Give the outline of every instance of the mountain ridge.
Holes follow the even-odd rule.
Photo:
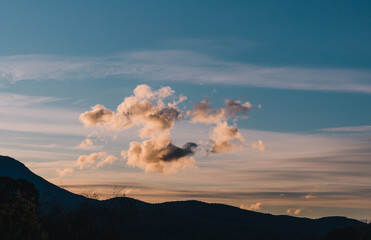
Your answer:
[[[47,211],[52,207],[57,204],[59,204],[67,208],[75,208],[79,206],[86,198],[80,195],[72,193],[49,182],[41,177],[35,174],[24,165],[24,164],[17,160],[8,156],[0,156],[0,176],[6,176],[10,177],[14,179],[24,179],[34,184],[38,190],[40,194],[40,202],[45,211]]]
[[[325,234],[335,229],[350,226],[361,226],[366,225],[357,220],[344,217],[333,216],[316,219],[302,218],[284,215],[276,215],[251,211],[228,205],[217,203],[207,203],[197,200],[175,201],[151,204],[127,197],[119,197],[100,201],[84,197],[67,191],[47,181],[41,177],[33,173],[22,163],[10,157],[0,156],[0,176],[6,176],[16,179],[22,178],[34,184],[40,193],[40,206],[48,211],[57,205],[72,211],[89,208],[94,210],[99,209],[112,209],[108,211],[117,212],[118,216],[114,215],[119,219],[121,214],[125,215],[127,210],[131,210],[130,228],[136,239],[185,239],[244,239],[248,238],[257,239],[322,239]],[[107,219],[104,221],[110,221],[108,216],[104,216],[104,211],[99,210],[99,219]],[[146,225],[146,232],[141,228]],[[97,218],[97,215],[90,218]],[[167,227],[164,233],[164,226]]]

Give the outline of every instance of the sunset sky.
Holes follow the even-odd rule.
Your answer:
[[[8,155],[22,162],[38,175],[75,193],[98,192],[102,198],[110,197],[118,185],[128,196],[149,202],[157,202],[192,199],[229,204],[237,207],[275,214],[284,214],[314,218],[331,215],[346,216],[359,219],[371,219],[371,1],[365,1],[86,1],[14,1],[0,2],[0,155]]]

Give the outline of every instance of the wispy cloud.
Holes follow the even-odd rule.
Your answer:
[[[0,130],[23,132],[46,133],[51,134],[70,135],[79,136],[84,135],[88,132],[80,127],[78,120],[79,112],[68,109],[45,106],[46,103],[60,101],[61,99],[52,97],[42,96],[31,96],[16,94],[4,93],[0,93]]]
[[[371,131],[371,126],[369,125],[365,125],[367,126],[348,126],[344,127],[332,128],[320,129],[320,131],[335,132],[362,132]]]
[[[58,175],[61,177],[67,176],[66,175],[74,172],[74,169],[73,168],[69,168],[59,169],[59,168],[56,170]]]
[[[312,199],[316,199],[320,196],[319,195],[309,194],[304,196],[303,197],[303,198],[308,200]]]
[[[112,166],[100,168],[95,171],[75,168],[75,172],[71,174],[66,174],[63,180],[63,184],[117,184],[134,183],[147,186],[144,188],[126,186],[142,190],[129,195],[142,200],[155,202],[191,199],[196,199],[211,202],[220,202],[240,207],[242,203],[249,207],[253,204],[261,202],[264,211],[279,214],[286,214],[286,209],[293,208],[293,215],[297,209],[306,208],[298,215],[316,217],[341,213],[354,217],[358,216],[367,217],[371,211],[369,205],[370,193],[369,180],[371,176],[370,151],[370,135],[366,136],[362,133],[351,133],[342,135],[321,133],[317,134],[295,134],[268,132],[240,129],[241,134],[248,139],[250,143],[256,142],[261,138],[269,146],[265,152],[260,152],[250,147],[233,154],[217,154],[209,156],[196,155],[198,168],[192,168],[188,170],[165,176],[161,174],[146,174],[140,169],[131,168],[123,161],[116,160]],[[70,168],[76,164],[76,160],[82,152],[77,152],[69,156],[57,156],[61,160],[72,160],[67,162],[52,162],[39,152],[26,152],[21,160],[31,156],[42,157],[42,162],[28,163],[32,170],[60,185],[62,180],[57,174],[56,169]],[[206,140],[208,139],[209,127],[202,124],[194,125],[189,122],[181,122],[178,127],[172,133],[174,144],[192,140],[199,139],[201,129]],[[130,134],[119,134],[119,139],[115,144],[104,150],[118,157],[121,149],[128,146],[136,132],[134,128]],[[340,210],[353,207],[359,209],[356,215],[351,215],[356,211]],[[113,189],[112,185],[104,187],[108,193]],[[78,144],[81,139],[77,138],[74,144]],[[98,161],[91,166],[94,170]],[[311,213],[313,207],[318,207],[322,209],[315,209]],[[53,157],[52,151],[48,157]],[[75,192],[82,193],[81,189]],[[96,186],[91,189],[97,190]],[[87,156],[91,153],[85,152]]]
[[[36,105],[45,103],[58,101],[62,99],[53,97],[41,96],[30,96],[18,94],[10,93],[1,93],[0,96],[0,107],[7,107],[5,106],[12,107],[20,107]]]
[[[242,85],[286,89],[320,90],[335,91],[347,91],[371,93],[371,69],[348,69],[314,68],[293,67],[289,66],[283,67],[273,67],[261,66],[238,62],[216,60],[206,55],[188,51],[138,51],[105,57],[66,57],[50,55],[21,55],[0,57],[0,82],[13,82],[30,79],[41,80],[56,79],[65,80],[99,78],[110,76],[127,76],[141,79],[159,81],[184,81],[198,83],[212,83]]]

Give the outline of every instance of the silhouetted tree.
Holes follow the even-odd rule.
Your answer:
[[[33,240],[34,239],[45,239],[46,235],[41,232],[41,225],[38,218],[38,213],[37,209],[39,204],[39,195],[38,191],[33,184],[23,179],[15,180],[9,177],[0,177],[0,239],[8,240],[17,239]]]
[[[71,239],[88,240],[94,239],[98,240],[113,239],[122,239],[127,240],[132,239],[131,234],[131,223],[133,220],[135,213],[135,207],[134,202],[126,198],[116,198],[118,199],[109,200],[105,203],[96,201],[92,199],[87,199],[81,206],[76,209],[65,209],[61,206],[55,206],[51,212],[44,219],[44,225],[48,232],[50,239],[57,240]]]

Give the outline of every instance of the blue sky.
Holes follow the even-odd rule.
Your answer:
[[[363,218],[371,218],[370,194],[371,118],[371,34],[371,3],[366,1],[142,1],[34,1],[1,1],[0,6],[0,129],[0,154],[13,156],[24,162],[33,170],[56,184],[93,186],[118,184],[132,187],[133,196],[150,202],[194,198],[210,202],[216,201],[246,207],[261,202],[260,211],[282,214],[289,209],[300,209],[300,216],[316,217],[331,214]],[[130,141],[140,141],[135,129],[115,131],[99,128],[84,128],[78,116],[98,103],[113,110],[141,84],[148,84],[154,91],[168,85],[176,92],[174,96],[187,95],[187,101],[180,103],[179,108],[192,109],[193,104],[208,97],[216,109],[222,107],[226,98],[250,102],[254,106],[247,113],[247,118],[240,118],[236,123],[249,146],[239,152],[207,156],[197,153],[195,157],[198,168],[182,170],[171,175],[144,172],[139,168],[128,166],[120,156],[121,150],[128,149]],[[189,141],[207,140],[212,130],[202,123],[194,125],[187,119],[176,124],[172,130],[173,141],[179,145]],[[62,177],[55,170],[73,168],[80,155],[88,155],[95,152],[106,152],[115,156],[120,160],[101,168],[76,170]],[[254,151],[251,145],[261,139],[266,147],[265,151]],[[86,138],[93,139],[93,145],[86,148],[77,147]],[[226,176],[221,180],[204,177],[216,174]],[[230,191],[227,198],[220,197],[226,189]],[[278,183],[271,185],[272,179]]]
[[[148,49],[176,49],[184,47],[192,50],[196,49],[222,59],[246,62],[269,66],[301,66],[361,68],[369,68],[371,52],[369,48],[371,33],[367,30],[371,19],[369,13],[370,5],[369,1],[315,1],[305,2],[289,1],[285,2],[275,1],[175,1],[89,1],[89,5],[84,1],[34,1],[32,5],[22,1],[2,1],[0,25],[2,29],[1,46],[1,55],[36,54],[51,54],[75,56],[106,56],[128,51]]]

